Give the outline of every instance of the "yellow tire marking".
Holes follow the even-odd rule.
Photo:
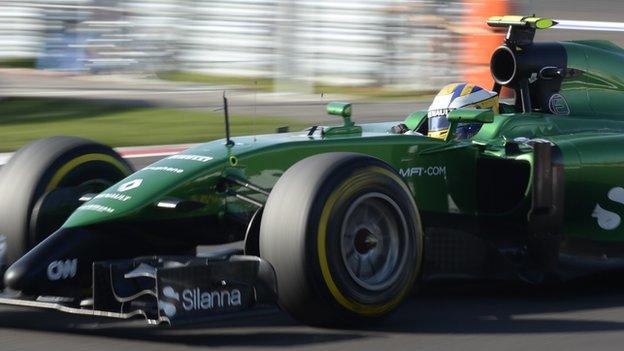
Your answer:
[[[410,279],[409,284],[392,299],[384,305],[365,305],[352,300],[346,297],[336,285],[329,268],[329,264],[326,251],[327,231],[327,227],[329,216],[334,205],[338,199],[347,189],[345,189],[352,181],[351,177],[339,186],[329,197],[323,209],[320,217],[317,240],[317,248],[321,273],[330,292],[336,301],[342,306],[349,310],[358,314],[371,316],[374,315],[379,315],[389,311],[401,302],[411,289],[414,281],[420,269],[422,258],[422,234],[418,238],[418,254],[415,273]],[[377,172],[382,173],[396,180],[401,184],[403,184],[401,179],[391,172],[386,169],[378,167],[369,167],[363,172]],[[420,226],[420,219],[416,211],[418,222]],[[421,227],[418,230],[422,233]]]
[[[64,164],[53,176],[51,180],[46,187],[45,192],[48,192],[56,188],[63,178],[72,170],[78,166],[85,163],[95,161],[100,161],[107,162],[113,165],[121,171],[125,175],[129,174],[127,167],[121,162],[115,158],[109,155],[96,153],[86,154],[75,158]]]

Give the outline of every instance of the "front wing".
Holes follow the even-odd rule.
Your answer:
[[[57,310],[68,313],[126,319],[143,316],[150,324],[170,323],[210,318],[230,314],[251,308],[260,304],[274,304],[277,299],[277,287],[275,273],[271,265],[267,261],[255,256],[237,255],[235,249],[211,254],[203,257],[187,256],[159,256],[99,262],[93,263],[93,280],[91,296],[80,300],[68,297],[52,296],[42,296],[30,297],[15,295],[6,292],[0,295],[0,304],[22,306]]]

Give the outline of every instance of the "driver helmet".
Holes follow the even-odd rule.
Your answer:
[[[499,111],[499,100],[498,93],[484,89],[476,85],[465,83],[455,83],[448,85],[441,89],[434,99],[428,110],[428,136],[434,138],[445,139],[447,135],[450,124],[447,117],[449,112],[455,109],[463,108],[491,109],[497,115]],[[456,135],[458,139],[466,139],[471,137],[479,131],[481,124],[475,123],[460,123],[457,128]]]

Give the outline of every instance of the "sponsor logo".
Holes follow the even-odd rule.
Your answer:
[[[178,155],[173,155],[167,158],[168,159],[188,160],[190,161],[205,162],[203,163],[213,160],[213,157],[207,156],[196,155],[184,154],[176,154]]]
[[[168,301],[161,299],[159,299],[158,305],[160,310],[168,317],[171,318],[177,314],[177,310],[176,305],[180,300],[179,294],[172,287],[168,286],[162,289],[162,296],[166,298]]]
[[[550,98],[548,103],[549,109],[553,114],[558,115],[568,115],[570,114],[570,110],[566,100],[565,99],[561,94],[553,94]]]
[[[78,260],[76,259],[68,259],[66,260],[60,260],[54,261],[49,264],[47,268],[47,276],[49,280],[54,281],[62,279],[74,278],[77,272]]]
[[[596,219],[599,227],[605,230],[613,230],[619,227],[621,223],[621,216],[616,213],[604,209],[601,205],[597,203],[593,211],[591,216]],[[607,196],[609,200],[622,204],[624,204],[624,188],[620,187],[614,187],[608,191]]]
[[[236,306],[241,306],[242,302],[240,290],[236,289],[229,290],[209,291],[205,292],[200,290],[200,288],[196,288],[194,289],[185,289],[182,293],[182,306],[186,311],[201,310],[209,310],[214,308],[218,308]]]
[[[105,206],[94,204],[86,204],[81,206],[76,210],[80,210],[93,211],[101,213],[113,213],[115,210],[113,208]]]
[[[402,177],[425,176],[437,176],[446,175],[446,166],[432,166],[430,167],[417,167],[405,168],[399,169],[399,173]]]
[[[95,198],[101,198],[112,199],[117,200],[123,202],[130,200],[133,197],[117,193],[103,193],[95,196]]]
[[[164,172],[180,174],[184,172],[184,170],[179,168],[170,167],[162,166],[152,166],[142,169],[145,170],[160,171]]]
[[[203,291],[198,287],[190,289],[184,289],[181,294],[177,292],[170,286],[167,286],[162,289],[162,295],[165,299],[159,300],[159,309],[168,317],[174,317],[177,313],[177,305],[181,305],[182,309],[187,312],[212,310],[218,308],[236,307],[242,305],[242,292],[238,289],[224,290]]]
[[[142,184],[143,180],[143,179],[138,178],[140,179],[135,179],[131,181],[121,184],[116,191],[123,192],[137,188]]]

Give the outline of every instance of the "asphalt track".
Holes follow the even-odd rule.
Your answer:
[[[622,285],[602,280],[577,284],[546,291],[508,285],[456,285],[431,288],[409,299],[397,312],[380,324],[361,329],[335,330],[316,328],[301,325],[277,309],[265,309],[231,319],[174,327],[148,327],[140,321],[123,322],[72,316],[59,313],[0,307],[0,350],[103,350],[196,350],[200,349],[247,350],[301,349],[310,350],[579,350],[621,350],[624,339],[624,314]]]

